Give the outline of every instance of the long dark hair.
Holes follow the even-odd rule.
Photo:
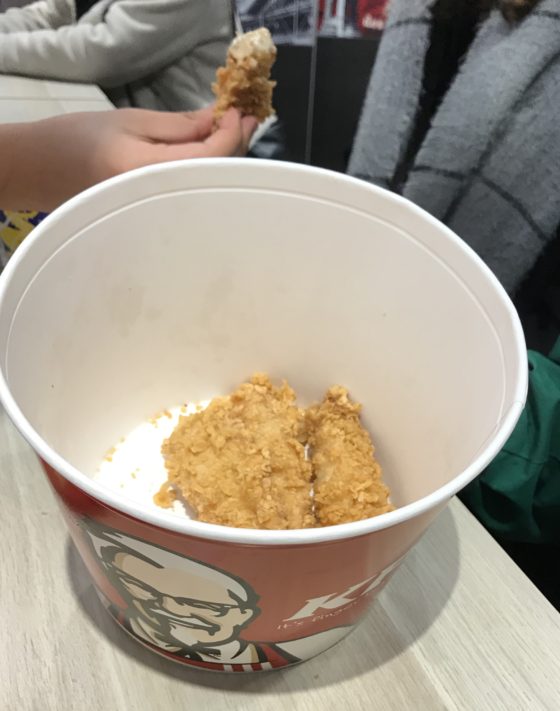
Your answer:
[[[496,7],[500,10],[506,20],[513,23],[522,20],[541,0],[440,0],[436,5],[438,16],[443,17],[452,15],[456,16],[458,12],[469,17],[483,17]]]
[[[497,5],[506,19],[511,22],[515,22],[520,20],[528,14],[537,4],[541,0],[497,0]]]

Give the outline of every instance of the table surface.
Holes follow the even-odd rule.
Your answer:
[[[459,501],[454,499],[415,548],[372,607],[364,622],[346,640],[317,658],[283,672],[235,676],[187,670],[144,649],[119,629],[99,604],[88,575],[69,541],[62,518],[35,455],[14,429],[4,412],[0,410],[0,607],[3,619],[0,629],[0,710],[51,711],[149,711],[192,709],[262,711],[288,708],[292,711],[368,711],[509,710],[552,711],[560,708],[560,616]],[[110,108],[109,102],[97,87],[0,76],[0,122],[31,120],[67,112]]]
[[[187,670],[146,650],[121,631],[99,603],[85,569],[69,541],[61,515],[35,455],[0,410],[0,609],[4,613],[0,633],[0,710],[82,711],[197,709],[240,711],[290,710],[385,711],[489,710],[551,711],[560,708],[560,616],[458,500],[453,500],[423,537],[373,605],[364,622],[348,638],[319,657],[286,671],[238,676]]]
[[[0,123],[32,121],[72,112],[106,110],[112,108],[112,104],[98,87],[93,85],[40,80],[6,75],[0,75]]]

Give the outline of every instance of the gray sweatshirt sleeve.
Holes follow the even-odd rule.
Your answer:
[[[0,33],[13,33],[46,29],[55,29],[64,25],[69,24],[73,21],[74,13],[72,0],[39,0],[24,7],[12,8],[0,14]],[[2,43],[6,40],[2,38]]]
[[[215,27],[216,17],[224,18],[224,11],[216,12],[228,0],[117,0],[109,5],[101,22],[88,21],[89,12],[80,23],[53,30],[48,29],[5,35],[0,42],[0,72],[54,79],[95,83],[107,87],[118,86],[155,72],[183,56],[203,41],[223,35],[223,27]]]

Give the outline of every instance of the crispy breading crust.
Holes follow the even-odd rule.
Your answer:
[[[172,434],[164,443],[162,449],[168,473],[168,482],[156,497],[156,503],[169,507],[175,491],[195,510],[198,520],[235,527],[269,529],[292,529],[316,526],[312,510],[311,485],[312,472],[310,463],[305,458],[305,416],[303,410],[295,406],[295,393],[286,383],[275,388],[266,375],[256,374],[229,396],[215,398],[203,412],[183,417]]]
[[[228,52],[226,66],[218,69],[216,73],[216,82],[211,86],[216,98],[214,113],[215,120],[219,119],[231,106],[239,109],[243,115],[254,116],[261,122],[275,112],[272,107],[272,93],[276,82],[270,80],[270,72],[276,57],[276,48],[273,44],[268,31],[263,28],[236,38]],[[264,50],[252,46],[249,41],[252,36],[260,32],[265,32],[270,45]],[[249,38],[244,52],[240,52],[235,49],[245,38]]]
[[[382,471],[374,456],[374,449],[370,436],[360,422],[361,405],[350,402],[347,390],[340,386],[334,386],[328,390],[323,402],[308,409],[306,415],[315,481],[314,486],[315,514],[319,525],[326,526],[361,520],[390,511],[394,508],[388,501],[389,489],[382,481]]]

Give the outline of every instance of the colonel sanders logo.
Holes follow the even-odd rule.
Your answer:
[[[88,539],[111,584],[126,602],[126,608],[118,608],[105,598],[104,603],[111,613],[133,635],[145,644],[171,656],[179,656],[192,665],[210,669],[232,671],[257,671],[285,666],[302,660],[296,653],[308,648],[307,640],[314,640],[306,657],[311,656],[316,645],[321,648],[335,643],[347,633],[347,627],[339,628],[311,637],[278,644],[245,641],[239,635],[260,613],[257,594],[247,583],[223,571],[126,534],[102,528],[90,520],[82,523]],[[326,636],[329,641],[320,643],[318,638]]]

